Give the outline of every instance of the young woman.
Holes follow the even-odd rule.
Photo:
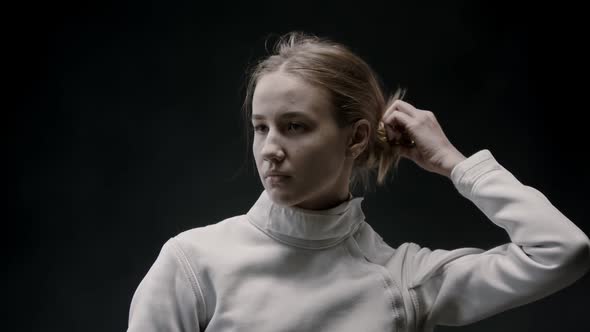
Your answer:
[[[553,206],[541,192],[520,182],[485,149],[466,157],[450,143],[432,112],[418,109],[400,99],[398,94],[385,99],[375,74],[366,63],[344,46],[329,40],[294,32],[281,37],[272,55],[260,61],[251,73],[244,110],[254,129],[253,154],[264,190],[247,213],[181,233],[165,243],[159,256],[135,292],[131,305],[128,331],[274,331],[430,331],[437,325],[464,325],[541,298],[567,286],[582,276],[590,265],[590,241],[585,234]],[[512,241],[488,250],[464,248],[452,250],[431,250],[410,241],[392,249],[366,222],[361,205],[363,197],[352,197],[351,188],[358,184],[369,187],[372,172],[377,172],[377,184],[383,184],[389,171],[397,166],[400,158],[408,158],[426,170],[449,178],[460,194],[470,200],[495,224],[507,231]]]

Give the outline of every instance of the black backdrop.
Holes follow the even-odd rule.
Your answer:
[[[49,331],[120,331],[126,328],[129,305],[133,292],[167,239],[184,230],[217,222],[246,212],[262,190],[243,136],[240,110],[246,66],[264,53],[264,37],[297,29],[328,37],[349,45],[377,71],[390,90],[400,86],[408,88],[407,101],[434,112],[451,142],[467,156],[486,148],[521,181],[542,191],[557,208],[589,234],[586,158],[588,142],[587,107],[586,21],[581,9],[560,4],[516,7],[514,3],[437,2],[400,2],[349,4],[292,3],[202,4],[193,1],[161,3],[129,0],[116,2],[23,4],[4,13],[10,20],[5,41],[8,101],[16,101],[10,128],[7,155],[15,166],[7,174],[7,183],[15,185],[4,229],[6,304],[20,330]],[[424,171],[408,160],[403,160],[395,181],[367,195],[363,204],[368,222],[394,247],[409,240],[432,248],[451,249],[464,246],[489,248],[509,240],[505,232],[488,221],[476,207],[457,193],[449,179]],[[439,331],[583,331],[590,321],[583,300],[587,300],[590,280],[587,275],[569,287],[547,298],[462,328],[441,327]]]

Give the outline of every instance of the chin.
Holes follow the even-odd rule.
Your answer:
[[[291,206],[295,205],[299,202],[298,198],[296,194],[292,192],[286,191],[280,188],[264,188],[267,192],[269,197],[274,203],[285,206]]]

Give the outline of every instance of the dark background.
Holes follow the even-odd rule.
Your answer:
[[[10,21],[4,44],[7,95],[6,114],[15,114],[7,136],[7,160],[15,162],[5,181],[14,189],[4,230],[6,309],[18,330],[47,331],[125,331],[132,294],[167,239],[188,228],[204,226],[247,211],[263,190],[244,139],[240,111],[246,67],[264,53],[265,37],[299,29],[348,44],[378,72],[390,91],[401,85],[409,90],[406,99],[419,108],[433,111],[451,142],[467,156],[485,148],[522,182],[541,190],[558,209],[589,234],[587,184],[588,127],[585,116],[588,110],[587,39],[587,20],[582,9],[563,2],[518,6],[514,3],[390,1],[386,3],[322,3],[318,2],[230,3],[123,1],[115,2],[75,2],[25,3],[3,13]],[[473,204],[458,194],[449,179],[423,170],[409,160],[402,160],[396,180],[366,196],[363,206],[369,223],[393,248],[408,240],[428,247],[450,249],[466,246],[490,248],[509,240],[505,232],[491,223]],[[590,281],[587,275],[573,285],[546,298],[465,327],[438,329],[442,331],[582,331],[590,322],[586,306]]]

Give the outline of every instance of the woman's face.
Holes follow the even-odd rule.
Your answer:
[[[345,154],[350,133],[349,127],[342,129],[338,128],[332,113],[333,109],[328,91],[309,84],[297,77],[286,73],[274,72],[260,77],[253,95],[252,108],[252,122],[254,129],[253,151],[259,175],[263,185],[272,200],[278,204],[315,210],[333,207],[348,198],[349,178],[353,160]],[[270,170],[286,174],[284,177],[265,177]]]

